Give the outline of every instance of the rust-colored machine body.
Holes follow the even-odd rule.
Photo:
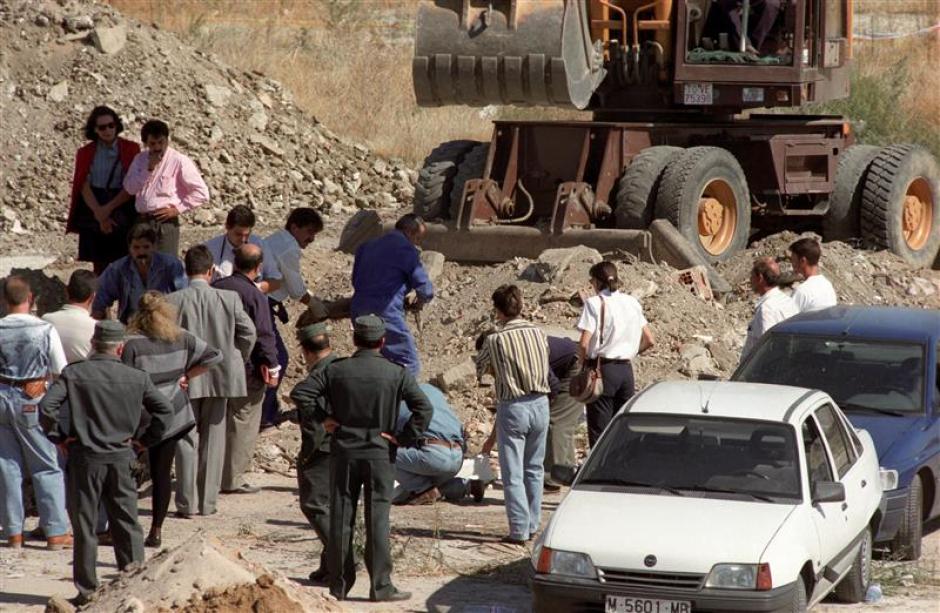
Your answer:
[[[495,121],[490,143],[445,142],[427,157],[416,191],[415,212],[444,221],[452,232],[469,233],[447,240],[473,243],[457,250],[463,259],[501,260],[511,253],[505,242],[517,234],[521,244],[532,244],[537,230],[545,244],[568,244],[560,236],[577,229],[579,243],[591,244],[591,231],[603,230],[605,247],[622,230],[625,244],[658,217],[671,221],[705,261],[719,261],[742,247],[756,234],[785,228],[821,227],[838,239],[861,233],[860,189],[872,154],[843,172],[843,181],[856,181],[833,200],[841,158],[855,141],[843,117],[755,113],[759,109],[791,107],[848,97],[853,3],[849,0],[419,0],[412,76],[419,106],[545,105],[591,111],[588,121]],[[877,235],[889,249],[901,240],[925,262],[936,250],[936,242],[924,238],[940,233],[937,177],[926,177],[903,214],[909,229],[894,237],[892,227]]]

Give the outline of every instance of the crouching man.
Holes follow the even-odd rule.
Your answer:
[[[144,560],[144,538],[138,519],[137,484],[130,471],[136,450],[159,442],[174,414],[173,406],[156,388],[147,373],[123,364],[120,359],[125,339],[124,325],[108,319],[97,323],[92,341],[93,352],[89,358],[66,367],[39,404],[40,424],[51,440],[66,449],[68,461],[68,510],[74,532],[73,580],[79,593],[72,601],[77,607],[86,604],[98,585],[96,569],[98,539],[95,531],[99,506],[102,500],[110,521],[115,555],[119,569]],[[143,434],[137,435],[144,409],[149,414]],[[66,402],[69,407],[67,419],[59,414]]]
[[[459,500],[468,494],[470,486],[482,489],[482,482],[455,478],[462,467],[465,447],[462,426],[442,392],[433,385],[424,383],[419,386],[434,408],[429,426],[422,436],[410,446],[398,448],[395,464],[396,479],[399,484],[392,503],[419,505],[432,504],[442,497],[451,501]],[[401,432],[413,415],[405,404],[401,404],[395,432]]]

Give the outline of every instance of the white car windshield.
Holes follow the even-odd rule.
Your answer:
[[[830,337],[771,333],[771,337],[764,342],[734,376],[734,380],[797,386],[822,390],[828,393],[844,412],[874,412],[892,414],[922,413],[924,405],[924,347],[914,343],[894,343]]]
[[[645,492],[684,496],[730,497],[769,502],[792,503],[801,498],[800,474],[794,431],[788,425],[772,422],[700,416],[626,413],[615,419],[581,471],[576,487],[609,486],[640,489]]]

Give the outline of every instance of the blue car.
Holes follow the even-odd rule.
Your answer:
[[[894,553],[904,559],[916,559],[920,556],[923,523],[940,515],[940,498],[937,494],[940,472],[940,311],[902,308],[851,306],[839,306],[819,311],[800,314],[774,326],[732,376],[732,380],[793,385],[819,389],[831,395],[855,427],[868,431],[873,438],[881,466],[898,472],[898,487],[884,492],[884,517],[875,541],[888,544]]]

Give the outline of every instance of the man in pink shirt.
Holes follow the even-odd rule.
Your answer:
[[[141,128],[141,139],[145,148],[135,157],[128,170],[124,182],[124,189],[136,197],[135,205],[139,220],[149,221],[158,235],[157,251],[179,257],[179,215],[209,201],[209,191],[194,162],[188,157],[169,146],[169,127],[165,122],[158,120],[149,120]]]

